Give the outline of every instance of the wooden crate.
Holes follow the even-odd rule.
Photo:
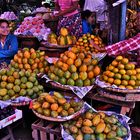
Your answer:
[[[36,140],[62,140],[60,128],[60,124],[59,123],[55,123],[47,121],[40,119],[38,120],[32,124],[32,130],[33,128],[32,135],[33,139]]]

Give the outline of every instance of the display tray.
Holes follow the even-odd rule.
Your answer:
[[[73,119],[77,117],[82,113],[85,111],[85,103],[79,98],[77,96],[66,93],[64,93],[65,95],[65,99],[66,97],[67,101],[71,98],[76,97],[74,99],[78,101],[82,101],[83,103],[83,105],[80,110],[69,116],[63,117],[59,116],[56,118],[44,116],[45,115],[40,114],[36,111],[32,109],[33,113],[38,117],[45,120],[56,122],[62,122],[67,121]],[[32,103],[36,101],[38,99],[34,99],[32,102]]]
[[[101,88],[103,88],[109,91],[121,93],[129,94],[136,93],[140,93],[140,89],[130,89],[132,90],[128,89],[122,89],[114,85],[107,85],[107,83],[104,83],[106,82],[100,80],[100,77],[98,77],[97,76],[96,81],[95,83]]]

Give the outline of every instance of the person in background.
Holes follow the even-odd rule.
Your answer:
[[[82,34],[82,24],[81,15],[79,11],[79,7],[78,0],[55,0],[55,10],[59,12],[53,16],[55,17],[52,18],[59,18],[58,27],[57,33],[58,32],[59,34],[59,32],[62,27],[66,27],[71,34],[71,35],[75,35],[76,37],[80,37]]]
[[[89,33],[92,34],[95,27],[96,21],[96,13],[94,12],[88,11],[90,10],[87,10],[83,11],[81,15],[82,15],[82,33],[85,34]]]
[[[17,52],[18,50],[18,42],[16,36],[12,35],[10,32],[9,24],[7,20],[0,20],[0,63],[4,62],[9,63],[10,63],[10,61]]]

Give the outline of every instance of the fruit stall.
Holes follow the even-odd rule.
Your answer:
[[[114,53],[110,47],[116,44],[109,44],[117,42],[121,44],[121,40],[125,39],[124,33],[126,32],[126,43],[130,43],[133,39],[129,39],[137,34],[137,18],[136,14],[137,4],[129,0],[126,6],[126,2],[120,0],[116,2],[117,1],[107,1],[110,7],[108,15],[110,13],[110,9],[119,19],[118,13],[115,9],[120,9],[121,18],[112,23],[112,30],[108,26],[107,28],[110,33],[106,38],[109,42],[104,41],[104,37],[100,33],[92,34],[88,33],[78,37],[71,34],[66,27],[62,27],[59,32],[56,32],[58,19],[51,19],[51,16],[56,12],[52,9],[43,7],[36,8],[31,11],[29,16],[25,17],[22,21],[19,21],[19,17],[14,14],[14,12],[5,12],[0,15],[1,19],[9,20],[11,32],[18,38],[19,48],[16,54],[14,55],[9,64],[1,64],[0,69],[0,134],[7,131],[3,129],[8,129],[8,134],[0,139],[5,140],[11,139],[16,140],[12,131],[15,130],[10,126],[18,121],[24,126],[27,120],[34,119],[30,124],[31,134],[33,140],[117,140],[124,140],[139,139],[139,133],[132,127],[138,125],[134,122],[133,124],[133,110],[135,109],[136,103],[140,101],[140,68],[138,63],[139,51],[126,50],[125,54],[122,53],[122,49],[120,49],[125,43],[117,50],[116,51],[117,55],[112,57],[108,53],[112,51]],[[126,12],[123,12],[126,7],[127,6],[127,21],[123,19]],[[112,15],[107,16],[113,21],[114,17],[111,19]],[[126,25],[126,30],[124,29]]]

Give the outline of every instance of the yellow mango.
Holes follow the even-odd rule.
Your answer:
[[[104,130],[106,126],[105,123],[99,123],[96,127],[95,131],[98,135],[98,133],[102,133]]]
[[[100,120],[100,115],[97,115],[93,118],[92,122],[93,126],[97,126],[100,122],[101,118]]]
[[[104,112],[100,112],[98,113],[101,117],[101,119],[104,119],[106,115],[105,114]]]
[[[83,124],[85,126],[92,126],[92,121],[88,119],[84,119]]]
[[[91,119],[89,120],[93,119],[93,114],[89,112],[86,112],[85,117],[87,119]]]
[[[81,118],[80,117],[76,123],[76,127],[81,128],[81,127],[83,123],[83,119]]]
[[[92,134],[94,132],[93,129],[87,126],[83,126],[85,127],[81,127],[83,128],[81,129],[83,133],[88,134]]]
[[[50,95],[46,95],[45,99],[46,99],[47,102],[51,103],[55,103],[56,102],[54,98]]]
[[[104,130],[104,134],[105,132],[106,134],[110,132],[111,130],[111,126],[108,124],[107,124]]]

